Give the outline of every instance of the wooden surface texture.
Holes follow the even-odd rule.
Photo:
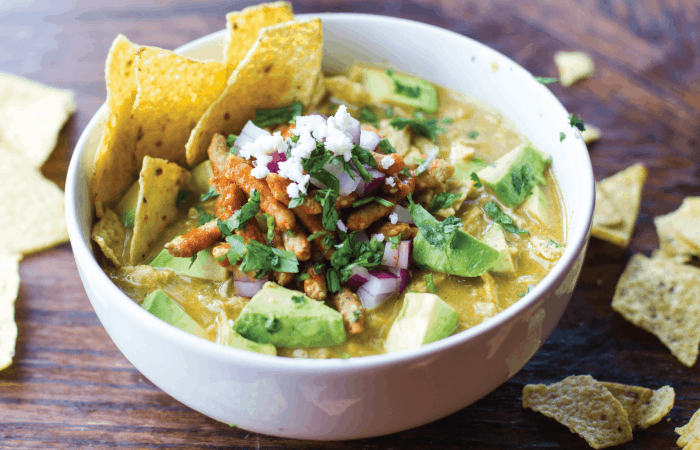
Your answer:
[[[683,425],[700,406],[700,364],[687,369],[655,337],[627,322],[609,307],[615,285],[632,253],[649,253],[659,246],[652,218],[676,209],[685,195],[700,195],[700,6],[692,0],[605,1],[407,0],[366,1],[302,0],[294,2],[296,13],[349,12],[384,14],[430,23],[474,38],[514,59],[536,75],[557,76],[552,57],[556,50],[582,50],[592,55],[597,66],[594,77],[569,88],[551,84],[551,89],[569,110],[604,130],[601,141],[589,147],[597,180],[639,161],[650,169],[637,226],[628,251],[592,238],[579,284],[559,326],[532,360],[513,378],[482,400],[448,417],[416,429],[384,437],[350,442],[315,442],[280,439],[228,427],[189,409],[151,384],[122,355],[104,331],[85,294],[68,244],[24,258],[20,267],[21,283],[16,315],[20,333],[14,365],[0,373],[0,448],[302,448],[307,449],[588,448],[586,442],[552,420],[521,407],[521,390],[526,383],[551,383],[569,375],[590,373],[597,379],[657,388],[668,383],[676,389],[676,405],[662,422],[636,434],[634,439],[619,449],[676,449],[674,428]],[[134,42],[171,49],[224,27],[224,13],[247,6],[252,2],[220,1],[50,1],[0,2],[0,70],[76,91],[78,110],[63,130],[59,146],[43,169],[45,174],[62,185],[70,155],[83,129],[105,99],[104,60],[113,38],[121,32]]]

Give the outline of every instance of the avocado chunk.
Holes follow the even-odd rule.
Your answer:
[[[420,109],[428,113],[436,112],[438,104],[436,88],[429,82],[422,79],[388,71],[366,68],[361,69],[362,79],[362,84],[372,97],[374,102],[393,105],[406,105],[411,107]]]
[[[535,218],[546,226],[549,222],[548,202],[543,190],[539,186],[535,186],[532,191],[532,192],[526,199],[523,207],[529,215]]]
[[[504,232],[500,224],[495,223],[483,234],[481,241],[499,252],[499,256],[492,265],[489,270],[496,272],[513,272],[515,268],[512,257],[509,251]]]
[[[385,347],[388,352],[394,352],[417,347],[446,337],[454,333],[457,329],[458,317],[457,311],[434,294],[426,293],[410,293],[405,296],[403,305],[387,336]]]
[[[191,172],[188,181],[184,186],[183,189],[191,192],[197,195],[200,195],[208,192],[210,185],[210,180],[214,175],[211,160],[206,160],[195,167]]]
[[[469,180],[471,176],[471,173],[477,173],[489,165],[479,158],[474,158],[469,161],[459,161],[454,164],[455,170],[454,177],[463,180]]]
[[[182,275],[198,278],[202,278],[217,281],[224,281],[232,274],[227,269],[219,265],[212,254],[212,247],[197,252],[196,258],[194,262],[189,258],[172,257],[164,248],[148,265],[158,268],[169,268]]]
[[[488,185],[505,205],[511,208],[519,206],[535,185],[546,183],[543,173],[551,161],[550,155],[540,151],[528,144],[522,144],[497,160],[495,163],[480,170],[477,174],[482,183]]]
[[[159,289],[149,294],[144,300],[141,306],[155,316],[164,321],[182,330],[199,337],[206,338],[206,334],[205,330],[163,291]]]
[[[323,303],[313,300],[298,291],[290,290],[271,282],[267,282],[242,310],[233,328],[244,337],[258,343],[265,344],[271,344],[277,347],[325,347],[339,344],[345,341],[346,334],[341,314]]]
[[[247,339],[242,336],[233,329],[233,326],[227,323],[223,326],[227,329],[224,331],[225,335],[221,342],[223,345],[247,351],[275,356],[277,355],[276,349],[273,345],[267,344],[261,344]]]
[[[115,207],[114,211],[118,216],[124,225],[128,227],[134,227],[135,213],[138,199],[138,195],[140,186],[137,180],[129,189]]]

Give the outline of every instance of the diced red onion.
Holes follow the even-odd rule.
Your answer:
[[[250,142],[254,142],[258,137],[263,136],[272,136],[268,131],[258,127],[251,121],[249,120],[243,128],[240,133],[234,144],[237,149],[241,149],[246,144]]]
[[[399,244],[398,253],[398,267],[402,269],[408,269],[411,249],[411,240],[404,240]]]
[[[370,239],[365,231],[360,231],[356,236],[356,242],[369,242]]]
[[[376,149],[380,139],[379,135],[375,131],[362,129],[360,136],[359,146],[367,150],[372,151]]]
[[[351,269],[352,275],[348,280],[347,283],[354,287],[358,287],[364,284],[369,280],[370,274],[368,270],[364,267],[360,266],[355,266]]]
[[[346,132],[352,137],[352,142],[359,145],[361,136],[361,126],[360,122],[356,119],[350,116],[349,119],[349,123],[346,128]]]
[[[398,217],[398,222],[400,222],[410,224],[414,224],[413,220],[408,209],[397,204],[394,208],[393,213],[396,213]]]
[[[382,270],[371,270],[370,272],[369,270],[370,277],[370,281],[371,281],[373,277],[379,280],[385,280],[389,279],[389,280],[398,278],[398,276],[388,271]]]
[[[368,184],[362,181],[358,184],[356,191],[360,196],[365,196],[380,187],[384,182],[385,178],[385,174],[377,170],[373,169],[363,165],[367,171],[373,178]]]
[[[380,305],[392,295],[393,295],[393,292],[388,293],[378,294],[372,293],[367,290],[361,287],[357,292],[357,294],[360,299],[364,309],[369,310],[377,307]]]
[[[347,228],[345,224],[343,223],[341,219],[339,219],[336,225],[338,229],[344,232],[347,232]]]
[[[401,281],[397,293],[401,293],[405,289],[408,284],[410,280],[410,273],[408,269],[402,268],[389,268],[390,272],[400,277]]]
[[[385,242],[385,248],[383,256],[382,264],[391,267],[398,267],[399,263],[399,247],[394,248],[394,244],[391,242]]]
[[[272,158],[271,162],[267,164],[267,168],[270,172],[277,173],[279,169],[278,163],[281,162],[286,161],[287,158],[285,153],[283,152],[276,152],[271,154]]]
[[[339,183],[339,194],[342,196],[346,196],[350,194],[355,191],[362,180],[358,173],[354,174],[355,179],[353,180],[350,174],[346,172],[344,172],[337,176]]]

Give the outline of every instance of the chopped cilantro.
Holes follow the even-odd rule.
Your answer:
[[[387,200],[379,197],[366,197],[364,198],[359,200],[353,203],[352,206],[354,208],[361,206],[362,206],[373,201],[375,201],[381,205],[386,207],[390,207],[394,206],[394,204]]]
[[[326,272],[326,283],[329,291],[334,293],[336,292],[340,292],[341,288],[340,276],[337,269],[333,268],[329,268]]]
[[[296,117],[302,114],[303,104],[296,99],[291,105],[275,109],[267,110],[257,110],[255,118],[253,119],[253,123],[257,126],[262,128],[274,125],[291,123]]]
[[[178,195],[176,201],[176,207],[180,207],[183,203],[185,203],[187,199],[191,193],[190,191],[183,190],[179,190]]]
[[[383,138],[383,139],[379,141],[378,146],[382,153],[386,154],[390,154],[397,153],[393,146],[392,145],[387,138]]]
[[[200,225],[203,225],[215,219],[215,217],[205,212],[204,212],[203,208],[201,204],[197,204],[195,207],[196,210],[199,214],[198,221]]]
[[[451,205],[462,196],[460,194],[444,192],[443,193],[439,193],[434,196],[433,197],[429,208],[429,212],[433,213],[441,209],[447,208],[452,206]]]
[[[125,227],[134,227],[135,219],[135,209],[126,212],[122,214],[121,219]]]
[[[347,353],[342,353],[341,358],[344,359],[349,359],[350,357],[351,356]]]
[[[280,329],[281,325],[280,320],[274,317],[275,316],[270,316],[264,325],[266,330],[270,333],[274,333],[278,331]]]
[[[436,291],[433,278],[433,273],[428,273],[426,274],[425,275],[425,279],[427,288],[430,293],[435,294]]]
[[[267,227],[267,240],[268,244],[272,243],[274,239],[274,231],[275,223],[274,216],[263,213],[263,217],[265,218]]]
[[[519,296],[522,297],[523,297],[534,289],[535,286],[531,284],[530,284],[527,289],[525,293],[520,293]]]
[[[555,83],[559,81],[557,78],[549,77],[544,77],[534,76],[535,80],[544,85]]]
[[[477,188],[481,188],[483,185],[478,176],[476,172],[472,172],[470,175],[470,179],[473,181],[474,181],[476,189]]]
[[[377,163],[372,153],[358,145],[354,145],[352,151],[352,155],[358,159],[361,164],[365,164],[373,168],[377,168]]]
[[[338,196],[337,191],[330,189],[322,189],[317,192],[315,199],[323,206],[322,217],[322,224],[324,228],[329,231],[335,231],[337,226],[338,218],[338,211],[335,207],[335,203]]]
[[[279,272],[298,273],[298,261],[292,252],[271,247],[251,239],[244,245],[247,252],[244,255],[240,268],[242,272],[254,271],[258,271],[262,276],[270,270]],[[237,238],[241,238],[240,243],[243,239],[239,236],[232,236],[226,239],[231,245],[231,241]],[[235,250],[237,256],[240,256],[240,247]],[[230,252],[235,251],[232,244]]]
[[[394,77],[392,70],[387,70],[386,73],[392,80],[394,84],[394,93],[407,97],[412,98],[419,98],[421,94],[421,88],[418,86],[410,86],[402,83]]]
[[[392,118],[393,116],[393,110],[391,106],[389,106],[386,110],[385,114],[387,118]]]
[[[229,134],[226,140],[226,145],[231,149],[234,145],[236,141],[238,136],[237,136],[233,134]]]
[[[250,193],[250,197],[247,203],[238,211],[231,216],[226,222],[230,221],[234,229],[244,230],[247,223],[251,219],[258,213],[261,198],[260,191],[253,189]]]
[[[234,229],[230,224],[229,220],[225,221],[224,221],[219,218],[217,220],[217,226],[221,233],[224,238],[233,235]]]
[[[439,148],[435,147],[428,152],[427,156],[423,162],[418,166],[415,172],[415,176],[419,176],[422,173],[429,168],[430,165],[433,161],[438,155],[438,149]]]
[[[303,305],[305,302],[306,304],[306,298],[302,295],[293,295],[291,298],[292,302],[298,305]]]
[[[195,254],[190,257],[190,264],[188,268],[189,269],[190,269],[196,260],[198,255],[196,252]]]
[[[484,208],[486,213],[497,223],[502,226],[505,230],[515,234],[529,234],[529,232],[521,229],[516,226],[511,217],[501,210],[501,209],[495,202],[491,201],[486,204]]]
[[[248,251],[246,247],[244,239],[240,236],[230,236],[226,238],[226,242],[230,245],[230,248],[226,255],[229,262],[232,265],[239,264],[237,263],[247,255]]]
[[[361,310],[357,309],[353,311],[352,315],[349,319],[350,324],[351,323],[353,323],[357,322],[357,321],[361,315]]]
[[[511,174],[511,180],[514,192],[519,198],[523,198],[539,183],[544,182],[544,178],[535,176],[529,164],[527,164],[522,166],[520,171],[514,170]]]
[[[551,239],[549,241],[550,244],[555,246],[557,248],[561,247],[561,244],[560,244],[555,241]]]
[[[310,275],[306,273],[299,273],[295,278],[297,281],[302,282],[310,278]]]
[[[214,198],[218,197],[219,193],[211,186],[210,185],[208,191],[200,196],[200,200],[201,202]]]
[[[313,235],[308,236],[307,240],[310,241],[314,240],[314,239],[324,235],[326,235],[325,231],[318,231],[318,232],[311,234]]]
[[[398,234],[397,235],[390,237],[386,237],[385,241],[389,243],[391,243],[391,248],[394,249],[398,249],[398,247],[401,241],[401,236],[402,235]]]
[[[453,121],[453,119],[451,118],[443,118],[442,121],[443,124],[451,124]]]
[[[566,134],[564,132],[560,132],[559,135],[560,142],[561,142],[566,139]]]
[[[305,194],[301,194],[297,197],[292,199],[289,204],[288,207],[291,209],[302,205],[305,199]]]
[[[360,112],[359,117],[359,121],[364,122],[370,123],[378,128],[379,126],[378,117],[372,110],[369,106],[365,106]]]
[[[470,139],[476,139],[478,137],[479,133],[480,132],[473,131],[467,134]]]
[[[438,125],[438,119],[434,118],[427,118],[423,113],[414,113],[414,119],[408,119],[397,117],[393,118],[390,123],[391,126],[398,130],[402,130],[406,126],[410,126],[417,135],[427,138],[434,142],[435,142],[437,135],[442,133],[446,130]]]
[[[569,117],[569,125],[573,128],[578,128],[581,132],[585,131],[585,127],[583,122],[581,118],[580,117],[576,117],[572,114],[570,114]]]

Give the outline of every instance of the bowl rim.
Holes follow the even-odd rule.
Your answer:
[[[99,265],[92,251],[88,229],[88,244],[84,241],[77,214],[79,201],[77,184],[81,177],[89,177],[86,166],[80,164],[89,137],[106,114],[107,108],[106,102],[97,111],[81,134],[71,157],[66,180],[66,216],[70,240],[76,261],[91,278],[91,282],[100,286],[100,294],[116,307],[126,308],[129,315],[167,339],[206,358],[211,358],[233,365],[255,367],[269,371],[322,374],[341,371],[348,372],[357,372],[380,366],[412,363],[418,360],[424,360],[449,349],[467,344],[472,340],[497,328],[514,319],[537,303],[569,273],[580,254],[585,251],[594,205],[594,176],[587,149],[581,138],[576,140],[575,151],[584,164],[577,167],[588,181],[587,186],[579,186],[588,203],[576,205],[579,219],[577,223],[570,223],[567,233],[567,247],[559,260],[539,283],[521,299],[494,316],[466,330],[420,347],[399,352],[341,359],[299,359],[264,355],[228,347],[199,338],[168,324],[147,312],[117,287]],[[314,14],[299,14],[296,19],[319,17],[325,22],[350,24],[354,21],[375,22],[377,26],[398,23],[413,26],[447,39],[457,39],[499,58],[504,58],[516,68],[514,72],[534,89],[541,87],[531,74],[510,58],[480,42],[455,32],[432,25],[407,19],[381,15],[352,13],[325,13],[321,16]],[[223,29],[198,38],[175,49],[175,53],[186,53],[205,43],[218,39],[227,32]],[[568,116],[568,112],[550,90],[546,88],[544,110],[556,115]],[[567,209],[567,220],[571,220]]]

